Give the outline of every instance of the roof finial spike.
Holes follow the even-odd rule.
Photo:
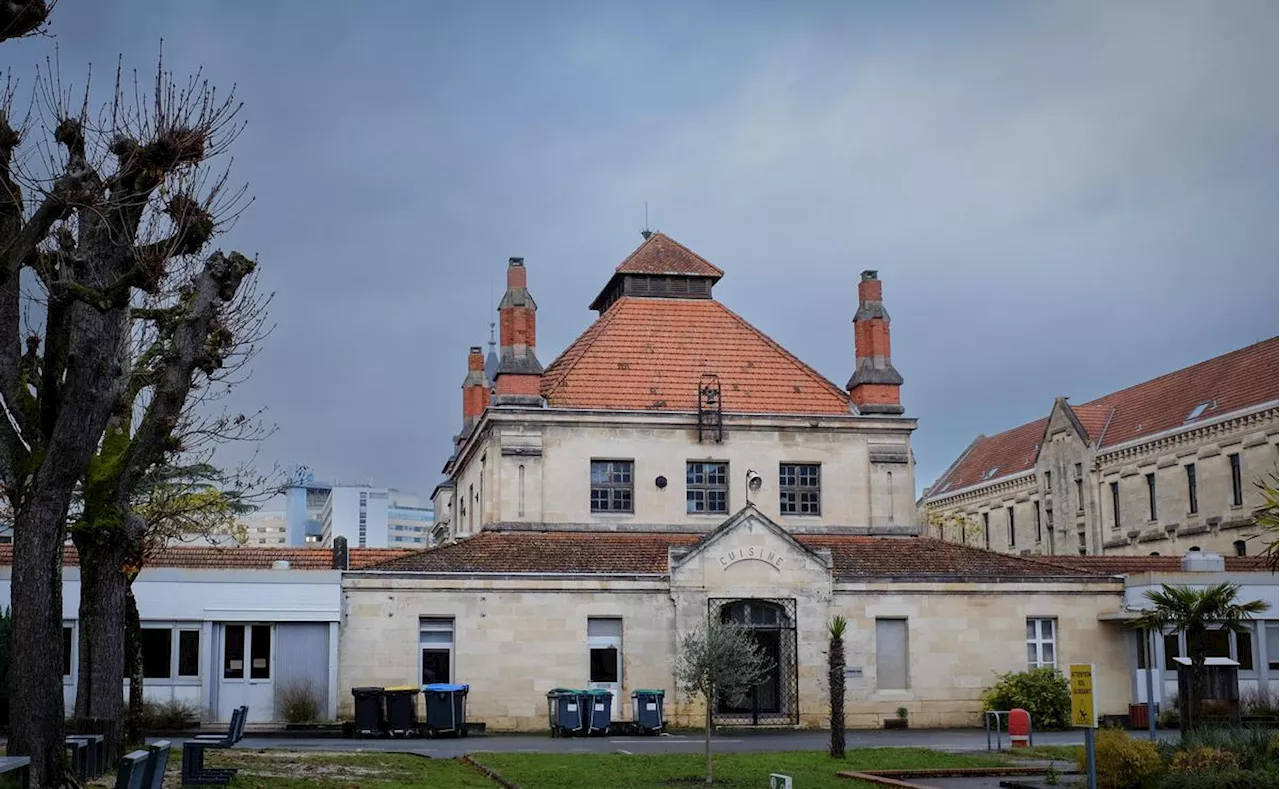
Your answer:
[[[652,232],[649,228],[648,205],[647,201],[645,201],[645,217],[644,228],[641,232],[644,239],[647,240],[652,236]]]

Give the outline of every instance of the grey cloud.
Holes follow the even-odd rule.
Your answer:
[[[117,51],[145,72],[163,35],[168,63],[181,73],[202,65],[218,84],[238,84],[250,125],[236,150],[238,176],[250,181],[258,202],[223,243],[260,254],[278,325],[251,378],[231,399],[246,410],[265,403],[280,429],[259,457],[308,464],[324,475],[430,490],[460,419],[460,389],[466,346],[487,340],[492,287],[508,255],[524,255],[539,308],[539,355],[545,364],[591,322],[587,305],[620,259],[638,244],[645,200],[654,224],[727,270],[717,296],[839,384],[852,368],[851,322],[858,270],[877,267],[883,278],[908,413],[917,417],[918,484],[927,484],[973,437],[1043,415],[1055,394],[1083,399],[1276,333],[1276,8],[1265,2],[1096,2],[1063,3],[652,3],[387,3],[354,18],[339,4],[197,2],[59,5],[55,26],[63,64],[113,63]],[[5,49],[14,63],[35,62],[49,41]]]

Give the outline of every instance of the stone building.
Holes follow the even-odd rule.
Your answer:
[[[601,687],[614,692],[618,718],[630,717],[628,694],[636,688],[665,688],[670,720],[697,725],[705,708],[676,694],[673,671],[680,639],[714,617],[750,625],[775,668],[745,703],[713,710],[718,723],[820,726],[827,714],[825,675],[826,625],[835,613],[849,618],[847,718],[852,726],[877,726],[904,706],[917,726],[970,725],[979,722],[980,696],[1001,671],[1087,660],[1110,668],[1098,678],[1104,712],[1123,714],[1132,678],[1126,662],[1131,650],[1121,626],[1103,624],[1122,607],[1124,580],[1108,572],[1044,562],[916,536],[911,435],[916,422],[903,412],[899,395],[903,380],[891,362],[889,320],[877,272],[861,273],[848,384],[836,386],[715,299],[712,290],[724,272],[663,234],[653,234],[615,270],[591,306],[599,315],[580,337],[544,368],[536,350],[536,309],[523,259],[511,258],[500,314],[500,354],[488,371],[481,346],[471,347],[463,387],[463,423],[434,498],[438,547],[344,574],[340,660],[344,710],[350,712],[350,687],[448,680],[470,684],[469,713],[495,730],[546,728],[546,691],[556,687]]]
[[[919,520],[934,536],[1010,553],[1073,555],[1077,554],[1174,555],[1203,550],[1236,557],[1261,553],[1264,541],[1254,538],[1251,513],[1262,501],[1256,483],[1277,470],[1278,341],[1272,338],[1078,405],[1058,397],[1046,417],[992,436],[979,436],[924,494],[919,503]]]

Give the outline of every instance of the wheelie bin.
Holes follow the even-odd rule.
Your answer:
[[[411,737],[418,736],[420,732],[417,716],[417,696],[420,690],[416,686],[384,687],[383,694],[385,699],[386,731],[391,737]]]
[[[383,694],[385,690],[381,687],[353,687],[351,692],[354,698],[354,709],[355,713],[354,732],[358,737],[381,737],[386,735],[386,721]]]
[[[466,701],[470,685],[443,683],[432,683],[422,687],[426,705],[425,729],[431,736],[450,735],[462,737],[467,735],[466,718]]]
[[[584,733],[587,725],[587,717],[583,709],[581,690],[556,688],[547,693],[549,722],[552,737],[566,737]]]
[[[602,689],[590,689],[581,692],[581,703],[587,716],[586,735],[601,735],[607,733],[611,723],[612,701],[612,692]]]
[[[663,723],[663,709],[665,690],[640,689],[633,692],[631,696],[633,704],[633,714],[632,719],[640,734],[656,734],[662,731]]]

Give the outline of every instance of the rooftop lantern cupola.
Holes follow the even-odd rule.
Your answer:
[[[660,232],[645,231],[645,241],[617,267],[612,277],[589,307],[603,315],[622,296],[687,299],[710,299],[715,282],[723,276],[724,272],[684,246]]]

